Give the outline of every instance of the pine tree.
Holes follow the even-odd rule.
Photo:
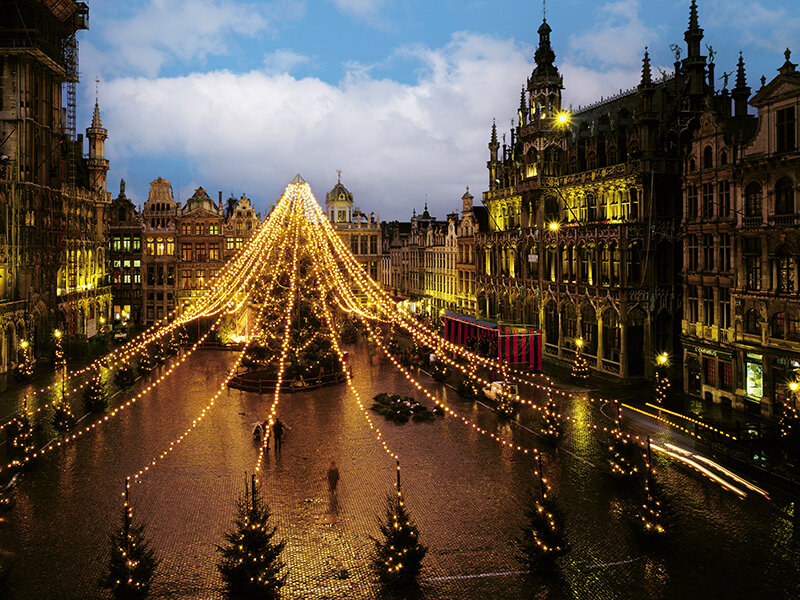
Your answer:
[[[126,500],[123,510],[123,526],[111,535],[111,554],[107,572],[101,578],[100,585],[106,589],[110,589],[115,600],[141,600],[148,596],[154,573],[160,561],[155,558],[155,554],[144,537],[144,525],[134,526],[132,522],[132,508],[127,500],[127,486],[126,489]]]
[[[446,365],[443,361],[436,360],[431,363],[431,376],[435,381],[439,382],[443,382],[450,376],[450,371]]]
[[[543,414],[543,421],[540,430],[541,435],[548,443],[555,443],[561,435],[561,420],[551,393],[548,392],[547,401],[544,407]]]
[[[478,396],[480,389],[478,385],[470,375],[465,373],[458,382],[457,391],[465,400],[475,400]]]
[[[155,368],[155,363],[153,359],[150,355],[148,350],[144,349],[138,361],[138,370],[140,374],[145,375],[151,371]]]
[[[56,431],[60,433],[68,431],[75,424],[75,419],[69,404],[65,398],[61,396],[53,405],[54,411],[52,419],[52,424]]]
[[[622,423],[621,414],[618,402],[615,401],[616,411],[615,425],[611,432],[611,438],[608,445],[609,463],[612,474],[626,479],[632,477],[638,470],[636,464],[637,447],[622,433]]]
[[[108,399],[106,391],[102,381],[102,376],[99,370],[87,388],[84,394],[84,407],[87,412],[95,413],[104,411],[107,407],[108,403]]]
[[[531,503],[526,511],[527,525],[522,528],[523,534],[519,542],[520,552],[519,559],[530,570],[547,565],[551,566],[553,560],[568,549],[564,537],[562,520],[541,465],[541,455],[537,453],[537,469],[534,474],[538,477],[539,489],[538,498],[531,492]]]
[[[121,389],[126,389],[132,386],[136,379],[136,375],[133,366],[127,363],[120,366],[115,374],[114,380],[117,386]]]
[[[497,414],[502,418],[511,419],[517,411],[517,405],[510,393],[506,392],[504,387],[504,390],[498,392],[495,398],[496,410]]]
[[[54,365],[55,370],[58,371],[66,367],[66,360],[63,347],[62,335],[60,331],[56,330],[55,336]]]
[[[644,493],[644,501],[637,514],[637,518],[641,528],[642,532],[648,535],[659,535],[665,532],[663,524],[662,505],[661,495],[653,484],[652,473],[652,469],[650,457],[650,440],[648,436],[648,444],[644,456],[645,464]]]
[[[27,461],[26,459],[34,452],[33,428],[31,420],[27,410],[27,399],[23,405],[23,410],[16,414],[8,427],[8,452],[11,463],[15,467],[24,465]]]
[[[30,349],[30,344],[24,340],[21,344],[23,357],[21,362],[17,369],[17,375],[23,379],[30,379],[33,375],[33,360]]]
[[[575,359],[572,368],[572,377],[580,381],[584,381],[590,377],[590,371],[588,363],[583,356],[580,347],[576,350]]]
[[[269,527],[270,510],[262,499],[253,475],[249,493],[246,487],[244,496],[237,500],[237,516],[234,522],[234,529],[224,534],[228,545],[216,547],[222,555],[217,567],[223,578],[226,597],[232,600],[267,599],[279,598],[281,588],[285,585],[286,575],[282,573],[285,566],[280,556],[285,547],[285,541],[275,542],[276,527]]]
[[[666,371],[661,368],[656,368],[655,375],[655,399],[658,406],[662,406],[666,400],[669,392],[670,384]]]
[[[384,539],[372,538],[375,545],[375,552],[372,564],[375,572],[382,583],[390,587],[396,588],[415,585],[422,566],[422,561],[427,552],[427,547],[419,543],[419,533],[405,506],[399,485],[397,492],[386,497],[386,505],[385,522],[379,520],[379,529]]]

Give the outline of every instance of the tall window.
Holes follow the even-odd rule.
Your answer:
[[[615,310],[609,309],[603,313],[603,332],[604,358],[619,362],[620,345],[621,335],[618,316]]]
[[[372,235],[370,238],[370,254],[377,254],[377,235]]]
[[[628,215],[628,220],[637,220],[639,211],[639,196],[637,188],[632,187],[628,189],[629,197],[630,207]]]
[[[167,255],[171,255],[169,256],[175,255],[175,242],[174,238],[170,237],[167,238],[166,247],[166,251]]]
[[[714,187],[713,183],[704,183],[702,186],[702,215],[703,219],[711,219],[714,215]]]
[[[790,293],[795,291],[795,259],[786,247],[782,247],[778,252],[775,258],[777,278],[776,285],[776,291],[783,293]]]
[[[745,265],[745,272],[746,286],[748,290],[760,290],[761,286],[761,240],[757,238],[746,238],[743,242],[743,252]]]
[[[703,168],[708,169],[712,168],[713,164],[713,150],[711,146],[705,146],[703,154]]]
[[[195,260],[199,262],[203,262],[207,260],[206,249],[204,243],[198,243],[195,247]]]
[[[719,290],[720,318],[719,326],[723,329],[729,329],[731,325],[731,303],[730,288],[721,288]]]
[[[720,272],[727,272],[731,270],[731,241],[730,234],[724,233],[719,235],[719,254],[718,259]]]
[[[698,322],[698,296],[697,287],[692,285],[693,286],[687,286],[687,320],[690,322]]]
[[[794,193],[792,181],[787,177],[783,177],[775,184],[775,215],[795,214],[794,197]]]
[[[601,285],[609,285],[610,267],[610,254],[611,254],[609,246],[607,244],[602,246],[600,256],[600,270],[601,268],[600,277],[600,281]]]
[[[595,309],[590,305],[584,305],[581,310],[581,334],[584,341],[584,352],[594,357],[597,352],[597,321]]]
[[[213,223],[209,225],[209,235],[219,235],[219,224]]]
[[[687,236],[687,247],[688,251],[687,262],[688,271],[697,271],[699,267],[699,260],[698,237],[696,234],[691,234]]]
[[[610,280],[612,285],[619,285],[620,281],[620,252],[619,247],[615,244],[611,249],[611,257]]]
[[[771,322],[771,337],[783,339],[785,336],[785,313],[781,312],[773,315]]]
[[[350,238],[351,248],[351,253],[355,255],[358,254],[358,236],[353,234]]]
[[[796,126],[795,111],[794,107],[788,107],[777,111],[776,115],[777,137],[777,152],[785,152],[794,150],[796,146],[795,134]]]
[[[702,238],[703,248],[703,271],[708,272],[712,271],[714,266],[714,238],[713,234],[703,234]]]
[[[181,228],[181,234],[184,235],[191,235],[191,224],[189,223],[182,223]]]
[[[360,246],[361,254],[364,255],[368,254],[368,236],[360,236]]]
[[[703,302],[704,320],[704,324],[709,326],[715,324],[714,313],[714,306],[713,287],[707,286],[703,286]]]
[[[215,242],[209,244],[209,260],[214,261],[219,261],[219,244]]]
[[[591,193],[586,195],[587,219],[590,223],[597,220],[597,203],[595,194]]]
[[[192,259],[192,244],[181,244],[181,260],[185,262],[190,262]]]
[[[745,216],[750,217],[762,217],[762,210],[761,206],[762,202],[762,189],[760,184],[756,182],[752,182],[746,186],[745,193]]]
[[[718,183],[719,202],[718,209],[718,214],[720,218],[729,218],[731,213],[731,201],[730,182],[726,180]]]
[[[687,218],[690,220],[696,220],[698,213],[698,193],[697,186],[692,185],[688,187],[687,194]]]

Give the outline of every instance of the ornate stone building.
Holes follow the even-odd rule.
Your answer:
[[[61,327],[73,340],[89,338],[99,330],[100,319],[107,316],[111,299],[105,284],[106,272],[105,237],[108,225],[106,212],[110,199],[104,186],[108,165],[102,146],[108,132],[102,128],[98,107],[88,132],[89,156],[83,157],[83,137],[76,135],[77,31],[88,28],[88,8],[85,2],[44,0],[17,2],[2,0],[0,4],[0,28],[4,34],[0,43],[0,371],[5,371],[17,364],[19,341],[28,340],[38,355],[45,349],[56,327]],[[62,99],[66,88],[66,107]]]
[[[457,214],[450,214],[445,222],[428,227],[425,237],[424,262],[424,295],[431,300],[431,309],[438,313],[444,310],[453,310],[456,305],[456,291],[457,273],[456,269],[457,249]]]
[[[788,382],[796,380],[800,359],[800,304],[797,257],[800,250],[797,192],[800,179],[797,115],[800,108],[800,76],[787,51],[777,77],[762,86],[752,98],[745,79],[744,61],[740,56],[735,86],[730,95],[724,88],[715,105],[709,105],[700,118],[685,165],[684,208],[684,314],[683,325],[685,390],[690,394],[766,415],[775,415],[778,404],[788,397]],[[757,118],[748,114],[747,101],[758,110]]]
[[[456,298],[454,310],[458,313],[473,317],[477,316],[476,279],[477,254],[475,250],[475,235],[488,231],[488,213],[486,207],[473,205],[474,198],[467,189],[462,198],[462,206],[461,217],[458,223],[456,235],[457,239],[456,268]]]
[[[110,245],[111,277],[110,281],[113,299],[112,324],[121,324],[128,321],[137,324],[142,322],[142,217],[131,200],[125,195],[125,183],[122,179],[119,194],[112,202],[110,210]]]
[[[180,213],[180,203],[174,200],[170,182],[159,177],[151,182],[148,198],[142,209],[142,324],[149,326],[171,313],[176,307],[178,256],[177,251],[177,240],[178,230],[177,219]]]
[[[676,357],[680,319],[680,245],[676,230],[681,218],[681,132],[692,124],[713,92],[713,74],[700,50],[703,33],[698,24],[696,3],[692,0],[686,39],[688,50],[685,60],[676,55],[675,74],[653,81],[647,52],[645,52],[640,86],[572,113],[562,109],[563,80],[556,66],[547,22],[539,27],[539,44],[534,57],[536,65],[521,94],[517,124],[500,146],[495,125],[490,140],[489,189],[483,196],[489,211],[489,233],[476,235],[479,266],[476,283],[480,317],[544,330],[546,359],[568,363],[574,358],[576,339],[584,340],[583,353],[593,370],[618,378],[654,377],[654,355],[664,352]]]
[[[325,211],[333,227],[367,274],[374,280],[378,282],[382,281],[382,253],[380,216],[375,216],[373,212],[367,215],[353,205],[353,196],[341,182],[341,174],[337,183],[326,195]]]
[[[257,214],[249,198],[243,193],[240,199],[229,198],[224,212],[225,220],[223,227],[223,231],[225,238],[225,244],[224,257],[226,261],[234,256],[244,245],[250,237],[254,234],[261,222],[261,215]]]

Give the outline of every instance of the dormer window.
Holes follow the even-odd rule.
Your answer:
[[[795,134],[796,126],[795,107],[789,107],[776,111],[777,143],[776,152],[788,152],[796,149],[796,138]]]

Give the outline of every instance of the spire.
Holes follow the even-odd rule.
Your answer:
[[[736,81],[736,85],[732,91],[732,96],[734,103],[734,116],[739,117],[747,116],[747,105],[750,94],[750,89],[747,85],[745,71],[745,64],[741,50],[737,66]]]
[[[493,145],[499,144],[498,143],[496,124],[495,120],[493,118],[493,123],[492,127],[490,144]]]
[[[519,121],[519,125],[522,126],[527,123],[527,111],[525,95],[525,88],[526,87],[522,86],[520,98],[520,104],[518,110]]]
[[[641,83],[640,85],[644,86],[648,86],[652,84],[651,69],[648,47],[646,45],[642,64],[642,72]]]
[[[692,0],[690,7],[689,31],[699,30],[699,25],[697,8],[696,0]]]
[[[493,120],[490,142],[488,145],[490,152],[490,161],[496,162],[498,159],[498,153],[499,145],[498,141],[496,123],[494,119]]]
[[[101,119],[99,105],[96,99],[93,115],[91,127],[94,128],[102,128],[102,124]]]
[[[747,86],[746,80],[745,69],[745,63],[744,63],[742,51],[739,51],[739,58],[737,66],[736,81],[736,88],[743,88]]]
[[[544,19],[538,30],[538,33],[540,38],[538,47],[534,55],[534,59],[537,64],[537,70],[549,67],[553,67],[553,63],[555,59],[555,54],[550,44],[550,33],[553,31]]]

